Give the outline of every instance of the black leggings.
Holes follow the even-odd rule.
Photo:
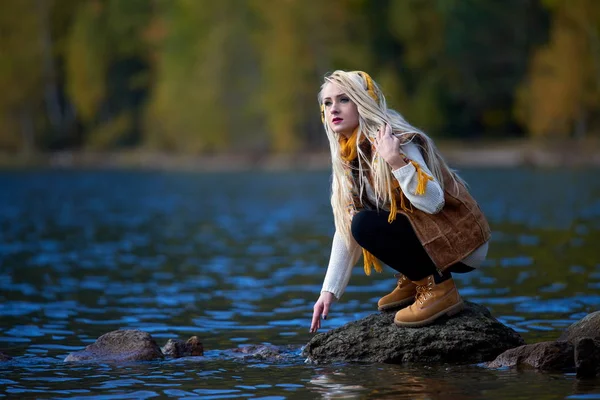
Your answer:
[[[392,223],[388,223],[388,213],[384,211],[379,212],[374,210],[362,210],[353,217],[351,228],[352,233],[357,243],[383,262],[404,275],[412,281],[420,280],[430,275],[434,275],[434,280],[439,283],[451,277],[451,272],[461,273],[470,272],[473,268],[459,262],[448,267],[441,276],[416,235],[407,217],[401,214],[397,214],[396,218]]]

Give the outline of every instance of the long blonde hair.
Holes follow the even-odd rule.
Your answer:
[[[377,207],[388,208],[393,202],[392,181],[393,177],[391,169],[385,160],[374,152],[371,158],[365,154],[360,145],[365,139],[374,144],[379,128],[385,124],[390,126],[394,135],[404,143],[411,141],[418,145],[428,167],[440,185],[444,188],[443,170],[447,171],[455,184],[459,182],[464,183],[447,165],[431,139],[422,131],[408,123],[397,111],[387,108],[385,96],[375,81],[363,71],[346,71],[338,70],[325,77],[318,96],[318,100],[321,107],[323,125],[329,141],[332,161],[332,190],[331,201],[336,229],[344,236],[346,243],[350,243],[351,234],[350,230],[351,216],[347,207],[353,203],[351,182],[347,175],[348,167],[340,155],[339,135],[331,129],[324,114],[323,93],[325,86],[330,83],[335,84],[356,104],[359,116],[358,134],[356,142],[358,157],[358,167],[359,173],[358,192],[361,199],[365,189],[364,173],[365,168],[371,172]]]

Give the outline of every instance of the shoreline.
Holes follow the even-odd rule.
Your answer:
[[[131,149],[105,152],[79,150],[24,154],[14,154],[0,153],[0,170],[41,168],[60,169],[76,169],[80,168],[103,169],[181,170],[207,172],[256,170],[271,171],[299,170],[304,171],[330,170],[330,152],[299,152],[292,154],[247,153],[179,154],[151,151],[143,149]],[[600,142],[592,140],[577,142],[572,141],[537,144],[531,141],[475,142],[440,141],[437,145],[451,167],[511,168],[522,167],[556,168],[565,167],[600,167]]]

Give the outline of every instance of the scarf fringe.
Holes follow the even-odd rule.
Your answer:
[[[426,193],[426,189],[427,181],[433,181],[433,177],[429,175],[424,172],[423,171],[421,167],[418,163],[414,161],[410,161],[413,165],[417,171],[418,183],[415,193],[417,195],[423,195]]]
[[[369,252],[363,248],[362,251],[363,251],[364,267],[365,274],[368,276],[371,274],[371,266],[373,266],[375,270],[379,273],[383,272],[382,271],[382,267],[380,261],[373,255]]]

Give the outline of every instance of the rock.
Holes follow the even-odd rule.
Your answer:
[[[291,355],[291,351],[295,350],[291,347],[287,348],[281,348],[276,346],[263,344],[261,345],[248,345],[230,350],[234,357],[239,357],[245,360],[275,361],[280,361],[288,359]]]
[[[600,339],[600,310],[595,312],[591,313],[579,321],[569,326],[558,339],[560,341],[566,341],[574,343],[577,339],[587,337],[595,339]]]
[[[203,345],[199,340],[197,336],[192,336],[185,342],[181,340],[177,339],[169,339],[163,348],[161,349],[163,354],[170,357],[177,358],[193,356],[203,356]]]
[[[490,368],[513,367],[527,367],[545,371],[559,371],[571,369],[575,366],[573,351],[574,347],[571,343],[563,341],[556,341],[554,342],[542,342],[534,344],[522,346],[508,350],[501,354],[493,361],[487,365]]]
[[[97,361],[101,362],[110,361],[145,361],[164,358],[160,348],[150,334],[139,330],[117,330],[105,334],[99,337],[96,342],[88,346],[83,350],[69,354],[65,360],[66,362],[73,361]]]
[[[393,323],[394,311],[375,314],[324,333],[315,335],[306,346],[302,354],[310,361],[317,362],[352,361],[358,362],[407,363],[428,363],[432,362],[455,363],[475,363],[492,360],[503,351],[525,344],[522,337],[516,332],[497,321],[484,306],[466,301],[466,309],[452,318],[444,317],[429,326],[417,328],[398,327]]]
[[[9,356],[0,351],[0,362],[4,361],[8,361],[12,359],[13,358]]]
[[[592,378],[599,374],[600,374],[600,340],[587,337],[576,340],[574,347],[574,359],[576,370],[577,378]]]

